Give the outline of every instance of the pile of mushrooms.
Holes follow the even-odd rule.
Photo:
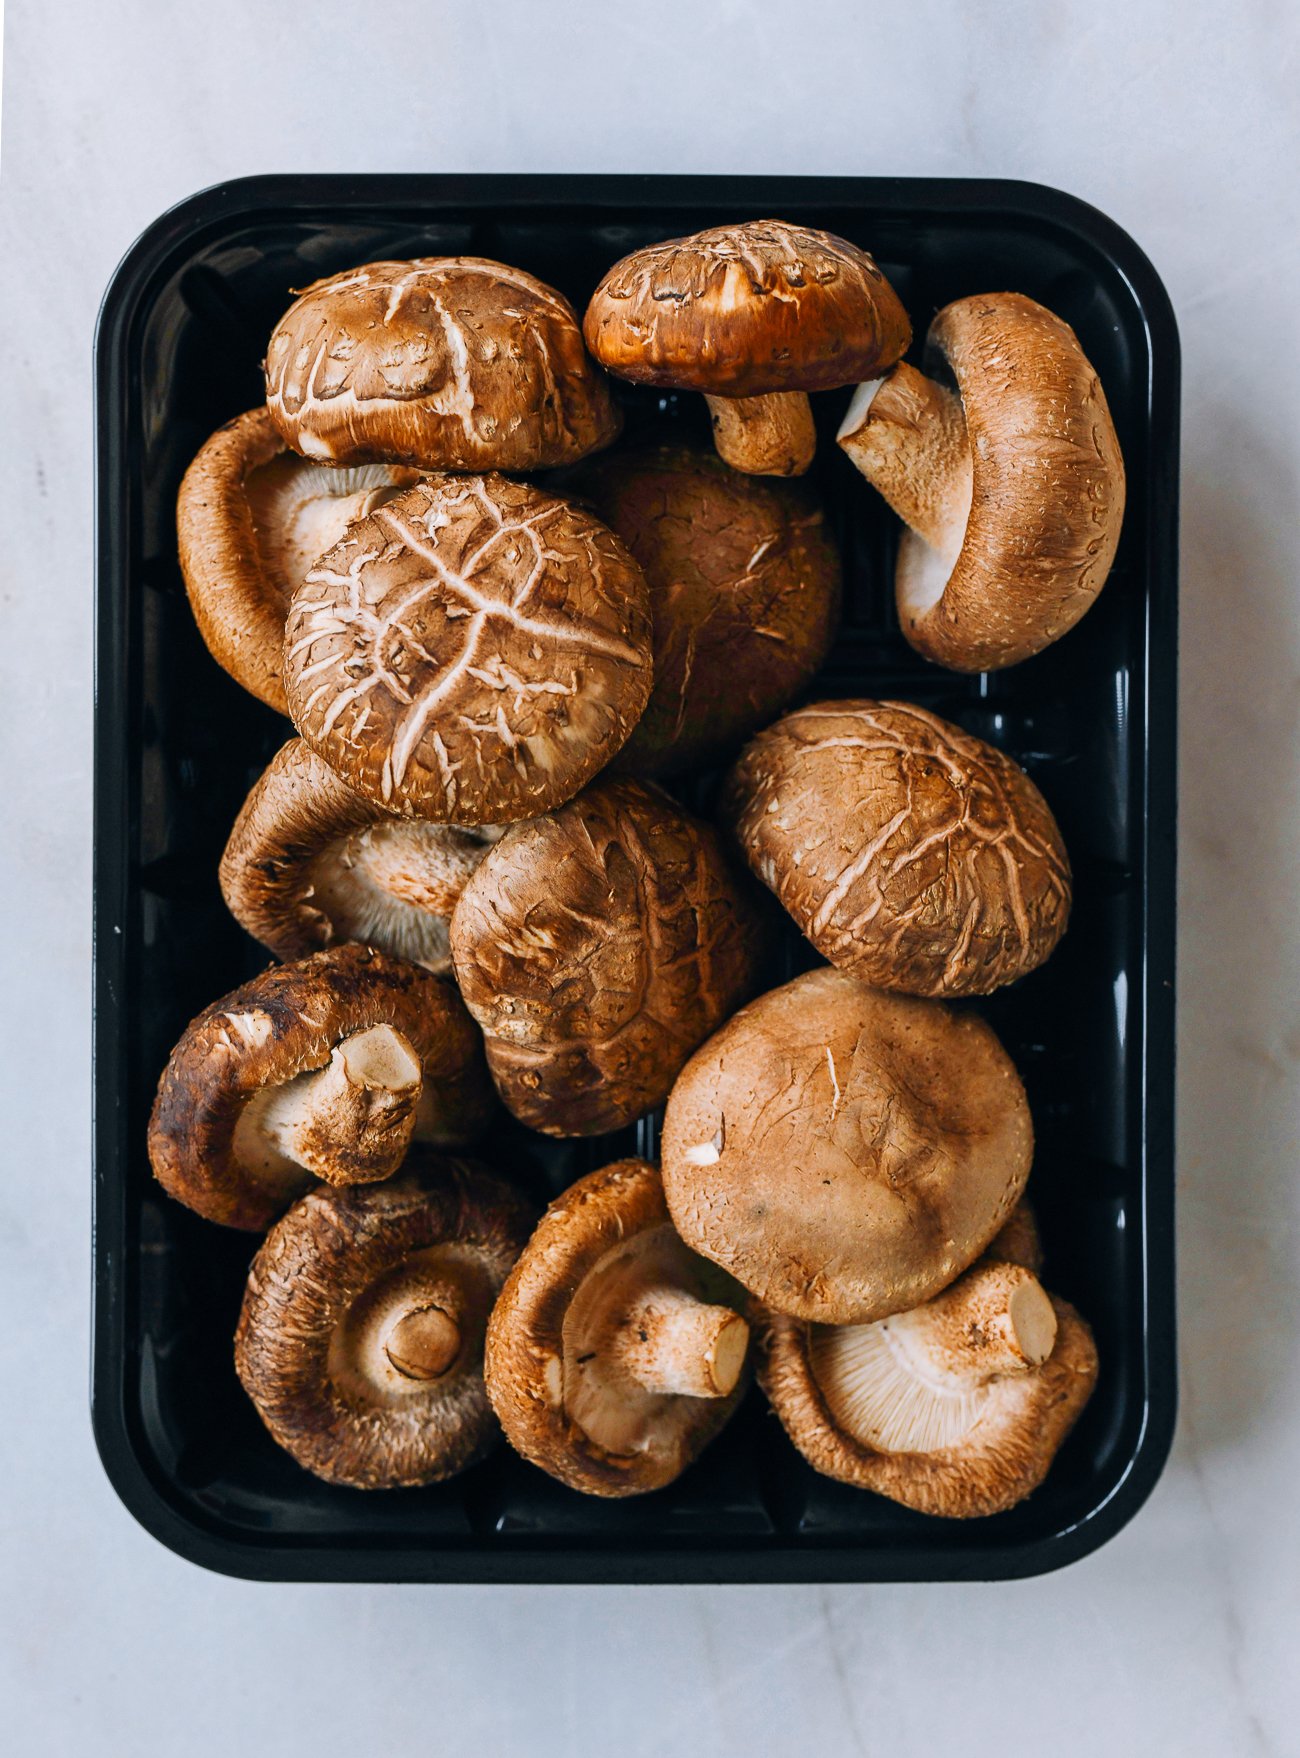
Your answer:
[[[1018,293],[959,299],[931,323],[923,374],[905,359],[913,329],[896,291],[861,245],[805,226],[760,219],[643,247],[609,268],[581,318],[562,295],[523,269],[471,256],[371,262],[330,275],[299,294],[268,339],[264,401],[212,435],[184,475],[177,511],[180,562],[198,626],[215,662],[292,726],[231,827],[218,875],[225,904],[273,963],[198,1014],[162,1072],[149,1130],[149,1159],[165,1191],[207,1220],[258,1235],[235,1343],[235,1368],[270,1434],[303,1468],[346,1488],[416,1487],[468,1469],[502,1433],[522,1458],[583,1494],[621,1497],[663,1489],[719,1434],[755,1378],[812,1468],[939,1516],[1004,1510],[1035,1489],[1091,1392],[1098,1362],[1085,1321],[1037,1281],[1042,1257],[1024,1193],[1033,1157],[1033,1123],[1016,1067],[985,1020],[949,1005],[1020,980],[1048,959],[1069,923],[1071,866],[1048,801],[1008,756],[917,704],[858,697],[803,701],[836,639],[842,563],[808,474],[830,393],[849,392],[838,445],[904,521],[896,582],[901,632],[922,655],[956,672],[1020,663],[1068,631],[1094,600],[1116,555],[1124,471],[1102,389],[1067,324]],[[471,1147],[510,1168],[535,1136],[611,1136],[664,1108],[659,1166],[610,1143],[609,1164],[559,1191],[541,1219],[501,1169],[451,1156]],[[663,424],[621,447],[622,382],[706,397],[716,451]],[[825,963],[773,989],[770,954],[786,917]],[[711,824],[667,790],[722,764]]]

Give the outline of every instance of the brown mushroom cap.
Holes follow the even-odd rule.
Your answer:
[[[560,293],[523,271],[473,256],[377,262],[328,277],[307,288],[275,327],[266,358],[267,402],[272,418],[289,445],[307,456],[346,464],[390,458],[425,469],[526,471],[570,463],[613,440],[621,423],[607,385],[585,354],[576,314]]]
[[[934,1515],[961,1518],[999,1513],[1025,1498],[1039,1485],[1093,1390],[1099,1368],[1091,1331],[1072,1306],[1045,1293],[1030,1270],[988,1258],[925,1306],[871,1323],[829,1327],[774,1313],[757,1316],[761,1383],[792,1442],[818,1472]]]
[[[900,357],[910,341],[910,321],[892,288],[867,252],[829,233],[774,219],[718,227],[642,249],[621,260],[606,274],[589,303],[583,326],[588,348],[610,371],[635,382],[743,398],[777,392],[829,390],[867,378]]]
[[[961,299],[939,311],[928,332],[927,362],[956,379],[960,400],[906,366],[860,388],[841,428],[841,444],[909,524],[900,544],[896,581],[900,620],[905,638],[925,656],[954,670],[973,672],[1016,664],[1058,639],[1089,609],[1106,580],[1118,543],[1125,500],[1125,469],[1104,392],[1070,325],[1024,295],[1003,293]]]
[[[824,526],[823,514],[807,495],[787,485],[735,472],[710,453],[678,445],[609,454],[584,469],[578,485],[643,569],[650,589],[654,647],[654,684],[647,708],[616,761],[620,770],[655,776],[708,761],[777,714],[808,682],[824,658],[836,625],[840,591],[840,562]]]
[[[191,1023],[173,1052],[160,1081],[149,1128],[149,1153],[155,1175],[171,1195],[210,1220],[252,1231],[263,1231],[312,1181],[312,1173],[341,1183],[383,1175],[382,1158],[349,1166],[345,1145],[330,1141],[331,1125],[341,1121],[334,1108],[320,1120],[322,1139],[305,1158],[275,1149],[262,1110],[292,1100],[308,1079],[337,1070],[350,1042],[378,1027],[400,1036],[398,1045],[381,1032],[377,1047],[399,1064],[414,1056],[414,1079],[387,1082],[383,1065],[373,1083],[382,1106],[386,1087],[399,1087],[404,1097],[391,1172],[410,1138],[457,1146],[475,1139],[491,1114],[492,1098],[479,1035],[450,982],[398,959],[355,945],[344,945],[265,972],[210,1006]],[[365,1124],[385,1132],[388,1123],[382,1111]]]
[[[492,1313],[487,1336],[486,1373],[489,1396],[510,1442],[524,1457],[577,1491],[609,1497],[644,1493],[672,1482],[726,1423],[744,1393],[748,1328],[740,1313],[744,1295],[732,1280],[687,1250],[671,1227],[658,1172],[644,1161],[624,1160],[582,1178],[551,1204],[512,1271]]]
[[[293,592],[317,558],[341,539],[349,523],[416,482],[417,472],[389,463],[337,470],[305,462],[286,447],[264,407],[237,416],[209,438],[189,466],[178,493],[177,516],[180,562],[191,606],[204,641],[219,664],[256,697],[280,713],[287,713],[283,681],[284,621]]]
[[[663,1183],[675,1226],[688,1245],[724,1268],[771,1308],[832,1325],[874,1319],[918,1304],[939,1291],[977,1257],[1001,1226],[1022,1193],[1032,1159],[1032,1124],[1022,1085],[1012,1062],[987,1023],[938,1003],[882,993],[839,971],[822,967],[760,997],[734,1016],[686,1064],[669,1097],[662,1135]]]
[[[644,708],[651,688],[651,626],[645,577],[618,539],[588,513],[527,484],[494,475],[431,478],[363,520],[309,573],[293,600],[286,628],[286,684],[291,715],[300,734],[349,785],[398,814],[464,824],[494,824],[531,817],[567,800],[619,750]]]
[[[318,1189],[299,1200],[270,1231],[253,1261],[235,1338],[235,1361],[240,1380],[273,1437],[302,1466],[328,1482],[367,1489],[417,1485],[446,1479],[477,1461],[495,1440],[497,1428],[482,1379],[483,1341],[489,1311],[530,1232],[532,1207],[507,1184],[473,1163],[421,1155],[417,1168],[385,1184],[347,1191]]]
[[[1026,974],[1047,959],[1065,930],[1072,895],[1068,858],[1053,816],[1040,793],[1012,758],[911,703],[851,700],[817,703],[789,714],[752,740],[730,776],[724,809],[752,866],[824,958],[878,987],[925,995],[957,996],[987,993]]]
[[[511,829],[483,859],[452,914],[451,943],[455,973],[467,1006],[485,1032],[489,1067],[504,1103],[521,1122],[548,1135],[588,1135],[618,1129],[661,1104],[684,1061],[752,987],[756,959],[753,908],[729,872],[713,829],[683,814],[667,797],[632,780],[602,780],[557,812]]]
[[[251,791],[235,823],[221,860],[220,883],[226,903],[242,927],[282,959],[292,959],[337,942],[358,941],[443,974],[450,969],[449,928],[451,913],[465,883],[499,832],[489,826],[475,829],[397,818],[351,789],[300,739],[292,739],[277,753]]]

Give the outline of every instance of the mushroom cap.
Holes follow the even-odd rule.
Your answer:
[[[266,363],[267,405],[287,444],[309,457],[345,463],[390,459],[424,469],[525,471],[567,464],[614,440],[621,422],[607,384],[584,351],[577,315],[560,293],[523,271],[475,256],[376,262],[322,279],[305,290],[278,323],[268,345]]]
[[[748,1384],[744,1372],[725,1397],[699,1397],[649,1392],[613,1373],[583,1318],[600,1307],[599,1282],[616,1277],[670,1285],[700,1300],[742,1311],[745,1298],[735,1283],[687,1249],[672,1229],[658,1172],[647,1162],[628,1158],[579,1179],[550,1205],[507,1279],[487,1327],[486,1374],[489,1397],[509,1441],[527,1460],[582,1493],[611,1497],[643,1493],[673,1482],[720,1430],[737,1406]]]
[[[390,463],[338,470],[308,463],[287,448],[264,407],[236,417],[207,439],[185,473],[178,496],[177,517],[180,562],[190,602],[202,637],[216,661],[247,690],[276,711],[287,714],[283,678],[284,621],[292,594],[315,560],[343,537],[349,522],[417,481],[416,472]]]
[[[993,1378],[981,1388],[956,1392],[935,1424],[937,1446],[905,1451],[889,1450],[863,1436],[869,1401],[855,1394],[853,1368],[866,1369],[870,1355],[881,1347],[888,1321],[835,1328],[772,1312],[756,1316],[760,1382],[793,1444],[817,1472],[853,1486],[866,1488],[922,1512],[956,1519],[999,1513],[1024,1499],[1039,1485],[1095,1387],[1099,1364],[1091,1331],[1072,1305],[1048,1296],[1056,1325],[1055,1344],[1043,1364]],[[982,1265],[968,1273],[973,1279],[989,1273]]]
[[[649,594],[642,572],[617,538],[587,512],[528,484],[492,475],[430,478],[359,523],[313,568],[294,597],[286,628],[286,684],[290,711],[300,735],[354,788],[399,814],[467,824],[496,824],[544,813],[576,793],[622,746],[648,701],[652,673]]]
[[[236,1128],[244,1108],[256,1093],[328,1065],[336,1044],[375,1025],[388,1025],[407,1038],[419,1061],[433,1109],[428,1124],[442,1144],[459,1145],[472,1141],[489,1119],[493,1102],[480,1038],[451,981],[369,948],[348,944],[269,969],[205,1009],[183,1033],[160,1080],[149,1127],[148,1148],[154,1174],[170,1194],[209,1220],[251,1231],[264,1231],[312,1179],[305,1171],[298,1191],[259,1182],[236,1152]]]
[[[389,952],[440,974],[450,970],[449,929],[451,913],[465,883],[498,832],[397,818],[347,786],[321,758],[295,737],[278,751],[247,797],[229,837],[220,866],[221,889],[229,909],[244,929],[281,959],[294,959],[335,943],[355,941]]]
[[[756,966],[755,923],[749,900],[727,867],[716,834],[657,791],[629,779],[600,780],[563,809],[509,830],[479,865],[456,906],[450,931],[454,970],[466,1004],[485,1032],[489,1067],[505,1104],[521,1122],[548,1135],[587,1135],[617,1129],[661,1104],[685,1060],[750,990]]]
[[[900,621],[907,640],[925,656],[952,669],[970,673],[1019,663],[1057,640],[1087,612],[1107,578],[1118,544],[1125,502],[1125,469],[1103,388],[1069,324],[1021,294],[1003,293],[961,299],[941,310],[930,325],[926,362],[945,363],[960,391],[973,463],[973,495],[960,552],[953,566],[910,530],[901,539],[896,581]]]
[[[951,997],[987,993],[1024,975],[1047,959],[1066,928],[1071,898],[1070,867],[1060,832],[1042,795],[1011,757],[912,703],[847,700],[816,703],[789,714],[751,740],[729,778],[724,806],[751,867],[772,890],[813,945],[827,960],[880,988]]]
[[[916,1306],[944,1287],[977,1257],[1000,1228],[1022,1193],[1032,1162],[1032,1125],[1024,1091],[1013,1063],[986,1022],[938,1003],[879,992],[844,973],[823,966],[760,997],[730,1019],[687,1063],[670,1094],[662,1132],[663,1182],[675,1226],[688,1245],[724,1268],[772,1309],[829,1324],[860,1322]]]
[[[830,233],[773,219],[717,227],[639,250],[613,266],[593,294],[582,326],[589,350],[610,371],[635,382],[735,397],[799,390],[829,390],[872,377],[902,356],[911,338],[910,322],[894,290],[866,251]]]
[[[445,1479],[467,1468],[486,1452],[498,1434],[481,1373],[487,1315],[530,1231],[535,1211],[515,1189],[472,1162],[421,1155],[417,1167],[384,1184],[346,1190],[318,1188],[296,1202],[267,1235],[253,1260],[234,1342],[238,1376],[272,1436],[300,1465],[326,1481],[366,1489],[419,1485]],[[401,1372],[375,1318],[375,1308],[401,1294],[403,1278],[450,1278],[462,1300],[457,1352],[446,1370],[430,1378]]]
[[[616,763],[621,770],[654,776],[707,762],[764,724],[800,692],[822,663],[835,630],[840,598],[840,563],[820,509],[802,487],[729,469],[715,454],[679,445],[662,445],[640,451],[611,453],[584,468],[578,486],[642,567],[649,585],[653,623],[654,683],[647,707]]]

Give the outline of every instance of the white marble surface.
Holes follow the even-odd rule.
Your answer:
[[[1,740],[6,801],[0,843],[3,1172],[0,1176],[0,1746],[32,1755],[463,1753],[792,1754],[1178,1753],[1181,1758],[1300,1753],[1297,1232],[1300,1006],[1296,893],[1300,731],[1300,390],[1294,318],[1300,287],[1300,16],[1290,0],[907,5],[658,0],[651,6],[385,4],[8,0],[0,203]],[[329,168],[698,170],[1016,175],[1074,190],[1114,215],[1148,250],[1172,292],[1185,343],[1180,1195],[1183,1415],[1172,1464],[1147,1509],[1109,1548],[1058,1576],[1021,1585],[813,1590],[559,1590],[263,1588],[203,1575],[147,1538],[114,1499],[95,1458],[86,1415],[91,501],[90,335],[98,296],[120,252],[165,205],[228,174]]]

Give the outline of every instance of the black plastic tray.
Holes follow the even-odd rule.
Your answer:
[[[1179,355],[1172,309],[1150,264],[1122,230],[1074,198],[1022,183],[852,179],[412,176],[257,178],[208,190],[161,217],[131,250],[107,289],[98,331],[94,1425],[104,1466],[125,1504],[162,1542],[205,1566],[257,1578],[545,1582],[979,1579],[1045,1572],[1095,1549],[1130,1519],[1160,1475],[1175,1420],[1173,1163],[1176,559]],[[830,228],[870,248],[900,290],[921,339],[933,310],[960,294],[1015,288],[1038,298],[1073,323],[1107,390],[1128,467],[1128,509],[1116,567],[1096,609],[1056,647],[1011,671],[968,679],[927,666],[898,637],[891,603],[892,520],[832,442],[847,392],[816,399],[823,436],[815,469],[846,559],[845,628],[814,694],[895,695],[923,702],[1012,753],[1036,779],[1058,815],[1075,865],[1078,901],[1068,937],[1044,969],[984,1005],[1025,1076],[1040,1141],[1030,1188],[1046,1238],[1048,1284],[1078,1304],[1095,1327],[1102,1365],[1098,1391],[1043,1487],[1019,1508],[986,1521],[943,1523],[815,1476],[798,1457],[755,1391],[718,1443],[670,1490],[612,1505],[566,1491],[504,1449],[452,1484],[377,1495],[326,1487],[298,1469],[266,1436],[233,1375],[231,1340],[252,1239],[201,1223],[152,1185],[143,1143],[153,1086],[172,1044],[191,1015],[266,961],[224,912],[216,884],[217,855],[247,787],[290,728],[229,681],[204,652],[188,612],[176,559],[174,499],[182,471],[210,430],[260,399],[260,354],[292,287],[361,260],[426,253],[476,252],[528,268],[582,304],[602,271],[630,247],[726,220],[772,214]],[[654,1150],[652,1126],[543,1153],[536,1180],[552,1189],[617,1152]],[[700,402],[626,389],[629,423],[698,424]],[[784,968],[804,959],[792,932]]]

